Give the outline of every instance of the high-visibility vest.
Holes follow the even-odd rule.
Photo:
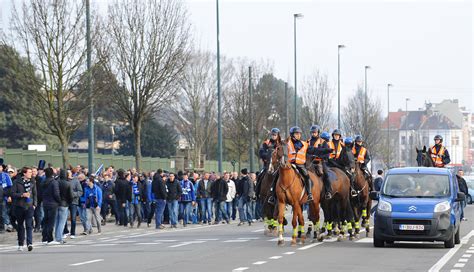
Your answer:
[[[443,157],[445,153],[445,149],[444,146],[441,146],[438,153],[436,150],[436,146],[433,146],[431,150],[431,158],[433,162],[435,167],[444,167],[444,164],[442,160],[442,155]]]
[[[365,147],[361,147],[358,155],[356,159],[356,161],[360,163],[364,163],[365,162],[365,158],[367,150]],[[355,146],[352,149],[353,156],[354,155],[356,155],[356,151],[357,153]]]
[[[318,146],[323,144],[326,141],[323,139],[318,137],[318,139],[314,142],[313,147],[317,148]],[[315,156],[313,160],[316,161],[320,162],[323,160],[320,158],[316,157]],[[310,144],[311,140],[311,138],[307,140],[308,145]]]
[[[330,154],[329,158],[332,159],[339,159],[339,158],[341,154],[343,146],[344,148],[344,144],[340,139],[338,146],[336,151],[335,145],[333,141],[330,141],[328,142],[329,148],[333,149],[333,150]]]
[[[301,141],[303,145],[302,148],[297,151],[296,150],[292,141],[290,140],[287,146],[288,146],[288,158],[291,163],[295,163],[299,165],[301,165],[305,164],[306,160],[306,154],[308,147],[308,146],[307,142],[303,141]]]

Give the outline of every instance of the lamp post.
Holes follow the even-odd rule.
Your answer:
[[[409,141],[408,136],[408,101],[411,99],[407,98],[406,99],[406,109],[405,116],[406,114],[405,121],[405,128],[406,134],[405,132],[406,140],[405,145],[406,161],[406,165],[404,166],[408,166],[408,161],[409,157],[408,146]]]
[[[220,51],[219,28],[219,0],[216,0],[216,14],[217,36],[217,85],[218,107],[218,170],[221,174],[223,170],[222,165],[223,156],[222,143],[222,127],[221,104],[221,89],[220,66]]]
[[[294,85],[295,90],[294,103],[294,117],[295,125],[296,127],[298,123],[297,116],[297,48],[296,44],[297,40],[296,22],[298,18],[303,18],[303,14],[299,13],[295,13],[297,14],[293,14],[294,18],[294,76],[295,80]]]
[[[340,130],[341,126],[340,108],[340,99],[341,101],[340,94],[340,53],[341,49],[345,48],[345,45],[338,45],[338,127]]]
[[[89,104],[88,127],[88,168],[90,173],[94,173],[94,153],[95,149],[94,124],[94,105],[92,87],[92,82],[91,59],[91,34],[90,27],[91,29],[90,6],[90,0],[86,0],[86,42],[87,46],[86,50],[87,60],[86,59],[87,67],[87,87],[89,98]],[[66,167],[65,165],[62,167]]]
[[[250,145],[249,156],[250,168],[250,172],[253,172],[254,170],[254,133],[253,128],[254,130],[253,119],[253,104],[252,100],[253,100],[252,79],[252,73],[251,75],[252,70],[250,66],[249,67],[249,87],[248,85],[249,91],[249,106],[250,134]]]
[[[365,84],[364,103],[364,136],[367,137],[367,121],[368,123],[367,116],[367,103],[368,105],[367,87],[368,83],[367,82],[367,70],[370,69],[371,69],[371,67],[366,65],[364,68],[365,72]]]
[[[394,86],[393,85],[389,83],[388,85],[387,83],[387,149],[388,147],[387,154],[387,168],[390,169],[390,157],[391,159],[390,152],[390,118],[389,120],[390,112],[390,108],[389,110],[390,102],[390,87]]]

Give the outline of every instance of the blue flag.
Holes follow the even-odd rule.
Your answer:
[[[104,166],[102,163],[101,165],[97,170],[95,173],[95,175],[96,177],[101,174],[102,170],[103,171]]]

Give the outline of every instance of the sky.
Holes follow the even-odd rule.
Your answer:
[[[339,43],[347,46],[341,52],[341,105],[345,105],[358,86],[364,84],[364,66],[369,65],[368,76],[368,85],[370,96],[381,100],[384,114],[387,110],[387,84],[391,82],[390,111],[405,110],[405,99],[409,97],[408,110],[422,108],[425,102],[437,103],[445,99],[459,99],[460,105],[474,111],[474,56],[473,52],[474,38],[474,8],[472,1],[464,0],[439,1],[417,0],[368,1],[314,0],[295,1],[285,0],[220,0],[220,42],[221,54],[230,57],[243,57],[254,60],[271,61],[276,76],[294,83],[293,13],[303,13],[304,18],[297,20],[298,86],[301,86],[302,78],[316,70],[327,74],[334,89],[333,113],[337,113],[337,47]],[[216,9],[214,0],[184,0],[192,25],[195,47],[216,52]],[[11,12],[11,0],[0,0],[3,28],[8,24],[8,17]],[[110,0],[91,0],[92,5],[98,5],[102,11]]]

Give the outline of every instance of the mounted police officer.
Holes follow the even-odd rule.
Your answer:
[[[339,129],[335,129],[332,134],[332,140],[328,143],[329,147],[334,150],[330,155],[328,162],[330,166],[336,167],[344,171],[350,180],[351,194],[353,197],[358,195],[354,189],[354,178],[353,173],[354,169],[353,168],[354,162],[348,159],[348,154],[352,154],[351,152],[353,141],[351,137],[347,137],[345,141],[346,143],[342,140],[342,134]]]
[[[295,126],[290,129],[290,139],[287,144],[288,155],[288,159],[290,163],[294,164],[299,172],[302,176],[304,180],[304,185],[307,195],[307,201],[309,202],[313,200],[311,189],[310,180],[308,173],[305,166],[306,158],[308,150],[309,149],[313,150],[314,148],[309,146],[306,141],[301,141],[302,131],[299,127]],[[275,189],[276,185],[277,177],[273,181],[271,195],[268,201],[271,204],[275,204]]]
[[[443,145],[443,138],[441,135],[437,135],[434,137],[435,145],[430,148],[430,154],[434,167],[437,167],[442,168],[446,165],[450,163],[450,156],[448,151]]]
[[[326,198],[331,198],[331,187],[330,182],[327,175],[324,175],[324,169],[323,164],[325,164],[329,158],[329,154],[326,154],[317,156],[312,156],[312,163],[314,167],[316,174],[323,177],[323,180]],[[329,135],[326,131],[320,136],[321,129],[318,125],[314,125],[310,127],[311,138],[307,141],[310,146],[316,148],[316,149],[321,148],[328,149],[329,147],[327,141],[329,141]]]
[[[362,169],[364,173],[364,174],[367,179],[371,177],[371,175],[367,167],[367,166],[370,161],[370,155],[368,150],[363,144],[363,137],[360,135],[356,135],[355,140],[355,144],[353,148],[352,147],[352,152],[354,156],[355,161],[360,164],[361,171]]]
[[[259,150],[259,157],[262,161],[264,167],[258,172],[257,177],[257,182],[255,190],[257,197],[260,195],[260,189],[263,176],[265,172],[269,169],[269,165],[271,160],[272,152],[281,141],[280,130],[277,128],[272,128],[269,134],[269,139],[265,140],[262,144]]]

